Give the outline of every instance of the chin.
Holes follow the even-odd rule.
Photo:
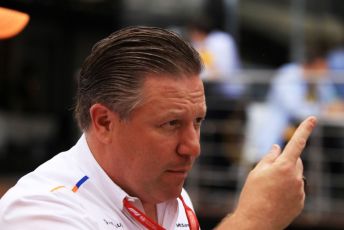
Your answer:
[[[183,186],[180,186],[176,187],[172,189],[166,193],[166,198],[167,198],[166,200],[170,199],[174,199],[178,197],[181,194]]]

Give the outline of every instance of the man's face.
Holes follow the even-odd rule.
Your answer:
[[[143,88],[143,103],[138,108],[134,110],[130,117],[127,121],[121,121],[116,129],[114,147],[121,158],[112,164],[120,164],[122,172],[116,172],[119,168],[114,165],[114,174],[122,173],[122,178],[119,185],[131,195],[136,196],[145,202],[152,202],[156,203],[177,197],[180,193],[186,177],[192,166],[195,160],[200,155],[200,125],[205,116],[206,108],[203,85],[201,80],[197,77],[177,79],[159,78],[153,76],[146,79]]]
[[[322,58],[318,58],[311,63],[309,64],[305,64],[303,70],[304,68],[304,79],[309,81],[311,82],[315,82],[322,79],[328,75],[328,68],[326,60]]]

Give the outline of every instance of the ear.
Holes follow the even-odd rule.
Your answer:
[[[101,104],[97,103],[97,104],[92,105],[89,111],[90,113],[91,118],[92,128],[95,133],[97,137],[102,143],[107,144],[111,142],[112,133],[114,129],[114,126],[117,120],[117,116],[115,113],[105,106]]]

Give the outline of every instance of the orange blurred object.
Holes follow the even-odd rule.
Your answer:
[[[28,22],[30,18],[28,14],[14,10],[2,7],[0,7],[0,39],[5,39],[10,38],[16,35],[22,31],[24,29]]]

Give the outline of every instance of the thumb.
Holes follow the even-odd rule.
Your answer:
[[[273,163],[278,157],[281,153],[281,149],[279,145],[275,144],[271,147],[271,148],[269,152],[263,157],[262,162],[271,163]]]

